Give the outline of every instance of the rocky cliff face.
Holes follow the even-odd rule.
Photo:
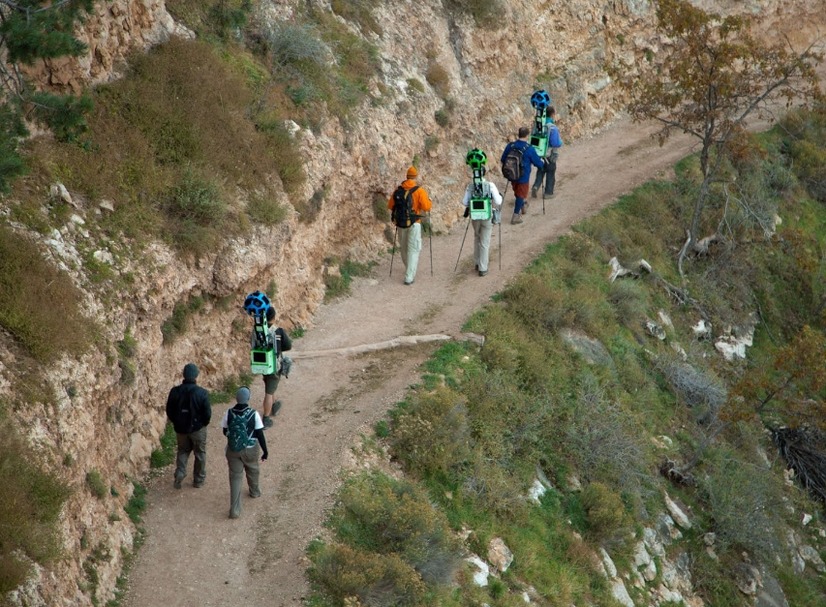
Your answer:
[[[118,276],[134,276],[128,292],[103,292],[86,277],[77,246],[90,238],[83,222],[101,210],[95,202],[76,210],[68,226],[45,239],[48,252],[88,292],[87,313],[103,321],[102,345],[80,360],[62,360],[49,376],[58,402],[34,403],[19,415],[31,441],[77,490],[64,509],[62,529],[67,558],[48,571],[41,569],[15,597],[20,605],[91,605],[109,600],[123,564],[122,549],[131,549],[135,530],[122,510],[132,491],[131,480],[145,475],[165,424],[164,405],[168,389],[178,381],[183,363],[192,360],[201,366],[203,384],[215,388],[222,378],[246,370],[248,322],[239,309],[245,293],[276,284],[275,304],[283,325],[308,327],[323,296],[324,259],[335,255],[367,261],[389,247],[384,225],[373,217],[372,198],[387,197],[415,155],[419,157],[421,180],[434,198],[434,228],[443,230],[459,217],[459,202],[466,176],[463,156],[470,147],[482,147],[494,159],[515,130],[532,119],[529,96],[536,87],[546,88],[553,98],[564,140],[589,136],[616,117],[622,104],[602,67],[607,59],[621,56],[629,66],[667,43],[652,36],[652,8],[646,0],[506,2],[499,29],[479,29],[470,18],[452,19],[437,0],[415,3],[385,2],[375,11],[384,33],[368,35],[380,51],[382,79],[373,92],[383,103],[365,105],[346,131],[336,120],[326,120],[319,133],[294,127],[308,175],[304,198],[323,187],[328,193],[316,220],[303,224],[296,215],[274,228],[253,228],[245,237],[225,242],[221,249],[187,266],[162,245],[153,245],[142,260],[131,259],[118,243],[98,244],[96,257],[109,264]],[[174,23],[161,0],[119,0],[99,4],[84,26],[82,36],[90,51],[84,58],[50,62],[30,72],[41,84],[75,91],[114,78],[129,53],[162,42],[172,35],[192,35]],[[160,329],[177,303],[201,295],[205,302],[187,333],[165,345]],[[427,70],[435,63],[444,68],[456,107],[448,128],[437,125],[434,114],[444,106],[443,96],[427,85]],[[752,1],[746,9],[786,17],[816,10],[806,2]],[[136,341],[133,382],[119,365],[115,344],[128,334]],[[271,0],[260,5],[256,19],[288,19],[297,0]],[[91,470],[98,471],[113,493],[97,499],[83,481]],[[8,389],[9,368],[0,363],[0,389]],[[424,91],[410,90],[412,78],[424,84]],[[1,360],[12,360],[12,351],[5,348]],[[743,8],[739,1],[716,9]]]

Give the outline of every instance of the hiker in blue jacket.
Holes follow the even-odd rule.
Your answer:
[[[538,190],[542,187],[544,178],[544,184],[543,197],[550,197],[554,195],[555,179],[559,150],[563,144],[557,127],[554,121],[555,117],[555,108],[551,105],[547,110],[545,121],[545,126],[548,132],[548,144],[544,159],[545,163],[544,169],[539,169],[536,174],[535,180],[531,189],[531,197],[536,199]]]
[[[526,200],[530,187],[531,165],[544,170],[544,162],[533,147],[529,143],[530,127],[519,127],[517,140],[509,143],[505,148],[501,157],[503,168],[503,174],[511,183],[515,198],[514,214],[510,224],[518,224],[523,222],[523,209],[527,208]],[[513,151],[521,154],[520,169],[515,173],[506,170],[509,155]]]

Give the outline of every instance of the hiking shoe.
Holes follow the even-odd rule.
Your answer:
[[[196,488],[200,488],[204,486],[204,482],[195,482],[197,483],[193,483],[193,487]]]
[[[277,415],[280,410],[282,406],[282,402],[279,400],[275,400],[272,406],[271,416],[273,416]]]
[[[537,197],[537,189],[533,188],[532,190],[531,188],[531,198],[536,199]]]
[[[512,217],[511,223],[512,225],[516,224],[520,224],[524,222],[524,220],[520,214],[514,214],[513,219]]]
[[[487,275],[488,271],[486,270],[479,270],[478,274],[479,274],[480,277],[483,277]]]
[[[275,424],[270,416],[264,416],[263,421],[264,427],[265,429],[270,428]]]
[[[407,286],[409,286],[413,284],[414,280],[409,280],[411,281],[404,281],[404,285]]]
[[[182,480],[184,479],[176,478],[174,480],[173,487],[176,489],[180,490],[182,487]]]

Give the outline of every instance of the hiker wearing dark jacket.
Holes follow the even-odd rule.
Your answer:
[[[422,228],[421,219],[432,209],[432,202],[423,187],[417,185],[418,173],[417,169],[412,166],[407,169],[406,178],[400,186],[410,198],[410,205],[412,216],[412,223],[408,226],[400,224],[394,212],[395,206],[394,196],[390,195],[387,208],[391,210],[391,214],[395,219],[395,224],[399,234],[401,260],[406,268],[404,284],[409,286],[414,282],[417,270],[419,256],[422,246]]]
[[[194,450],[193,486],[197,488],[203,486],[206,476],[206,458],[207,428],[211,419],[211,408],[207,391],[195,383],[199,373],[198,367],[193,363],[188,363],[183,370],[183,382],[170,390],[166,405],[166,414],[175,429],[177,441],[176,467],[174,477],[174,487],[179,490],[185,477],[189,455]]]
[[[260,473],[259,460],[264,461],[269,457],[264,431],[264,425],[259,413],[249,407],[250,391],[248,387],[240,387],[236,394],[236,404],[225,412],[221,423],[224,434],[228,439],[225,455],[228,463],[230,488],[230,506],[229,517],[233,519],[238,518],[241,512],[241,491],[244,474],[246,474],[250,498],[260,497],[259,477]],[[240,424],[240,438],[233,431],[233,427]]]
[[[525,206],[530,187],[531,164],[539,169],[544,169],[543,161],[535,150],[529,143],[530,127],[520,127],[518,131],[518,140],[508,143],[503,152],[500,160],[503,165],[510,151],[514,146],[522,151],[522,158],[521,175],[518,180],[511,182],[515,197],[514,215],[510,223],[515,224],[522,223],[523,207]]]

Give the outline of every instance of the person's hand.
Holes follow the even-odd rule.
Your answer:
[[[465,208],[463,216],[465,218],[469,217],[470,211],[469,207],[470,206],[466,207]]]
[[[262,454],[261,461],[266,461],[268,458],[268,452],[265,452]]]

